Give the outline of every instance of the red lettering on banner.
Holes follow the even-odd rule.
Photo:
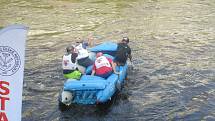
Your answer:
[[[6,114],[4,112],[0,112],[0,121],[8,121]]]
[[[0,90],[1,88],[0,93],[2,95],[8,95],[10,90],[8,90],[10,89],[4,86],[5,85],[9,86],[9,82],[4,81],[0,81]],[[3,91],[2,92],[2,90],[3,90]]]
[[[8,82],[1,80],[0,81],[0,103],[1,105],[0,110],[3,111],[6,109],[6,103],[4,103],[8,100],[10,100],[10,98],[9,97],[5,97],[10,93],[9,86],[9,82]],[[8,119],[5,112],[0,112],[0,121],[8,121]]]
[[[1,110],[5,110],[5,101],[10,99],[6,97],[0,97],[1,103]]]

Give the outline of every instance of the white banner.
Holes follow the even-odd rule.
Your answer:
[[[22,98],[23,78],[25,50],[25,45],[26,37],[28,29],[27,27],[20,25],[13,25],[7,27],[0,30],[0,121],[21,121]]]

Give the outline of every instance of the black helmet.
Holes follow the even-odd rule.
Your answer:
[[[127,43],[129,43],[129,38],[127,37],[123,37],[122,41],[123,41]]]
[[[67,47],[66,48],[66,52],[69,53],[74,50],[74,47],[73,46],[69,46]]]

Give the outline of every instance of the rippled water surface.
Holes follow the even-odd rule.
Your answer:
[[[30,27],[26,48],[26,57],[22,117],[22,121],[128,121],[165,121],[169,120],[174,121],[215,121],[215,16],[215,0],[46,0],[42,1],[38,0],[0,0],[0,28],[15,23],[19,23],[24,24]],[[117,97],[113,105],[107,110],[103,112],[98,112],[94,106],[77,106],[67,111],[61,113],[58,109],[57,98],[65,80],[62,76],[61,62],[61,58],[67,45],[75,42],[78,38],[85,39],[91,36],[94,38],[94,43],[100,43],[107,40],[118,41],[124,36],[129,36],[131,41],[130,44],[132,51],[135,69],[129,71],[128,80],[124,89]]]

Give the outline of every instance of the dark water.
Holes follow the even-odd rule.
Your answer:
[[[23,96],[22,121],[28,121],[128,121],[215,121],[215,19],[215,0],[110,0],[48,0],[44,1],[34,0],[0,0],[0,26],[2,27],[14,23],[19,23],[24,24],[30,27],[27,43],[26,54],[25,74]],[[98,43],[109,40],[118,41],[124,36],[129,36],[131,40],[130,45],[132,49],[135,69],[129,71],[128,80],[124,89],[117,97],[112,106],[107,110],[98,112],[94,106],[76,106],[68,111],[62,112],[58,111],[57,102],[58,94],[63,85],[64,79],[61,72],[61,58],[67,45],[73,43],[79,38],[85,39],[90,36],[95,38],[94,43]]]

